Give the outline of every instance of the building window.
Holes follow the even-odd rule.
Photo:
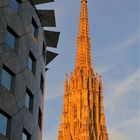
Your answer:
[[[43,95],[44,89],[44,80],[42,74],[41,74],[40,87],[40,88],[42,92]]]
[[[7,133],[7,128],[8,124],[7,126],[8,122],[8,118],[4,115],[0,113],[0,134],[4,135],[5,137]]]
[[[29,52],[28,67],[31,71],[32,72],[35,74],[35,59],[31,52]]]
[[[22,140],[31,140],[31,135],[24,129],[23,128]]]
[[[37,40],[38,34],[38,27],[34,19],[32,19],[32,34],[35,39],[36,40]]]
[[[46,53],[46,50],[45,43],[43,43],[42,54],[44,61],[45,63],[45,61],[46,55],[45,57]]]
[[[10,0],[10,5],[11,9],[13,9],[17,14],[19,10],[19,2],[21,1],[17,0]]]
[[[6,38],[6,43],[8,46],[10,48],[14,50],[15,49],[16,39],[17,36],[12,29],[8,27],[7,29]]]
[[[13,74],[7,67],[3,66],[2,71],[2,75],[1,84],[10,91],[12,86]]]
[[[33,96],[30,90],[28,89],[26,89],[25,103],[25,105],[32,113],[33,105]]]
[[[38,119],[38,124],[41,131],[42,125],[42,114],[40,109],[39,107]]]

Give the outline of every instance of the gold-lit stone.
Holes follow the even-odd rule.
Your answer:
[[[90,38],[88,26],[88,14],[87,9],[86,0],[82,0],[80,18],[79,29],[77,43],[77,51],[75,68],[73,72],[71,74],[69,79],[67,74],[64,84],[64,104],[61,123],[59,131],[58,140],[108,140],[108,136],[105,121],[104,109],[103,88],[102,80],[101,76],[98,76],[98,74],[94,75],[94,70],[92,66],[92,61],[90,51]]]

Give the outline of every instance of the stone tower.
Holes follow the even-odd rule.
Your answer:
[[[108,140],[108,136],[105,121],[104,108],[103,89],[102,80],[101,76],[98,76],[98,74],[94,74],[94,70],[92,66],[92,60],[90,50],[90,39],[88,23],[87,1],[86,0],[82,0],[81,5],[80,21],[77,42],[77,51],[75,68],[73,72],[71,73],[70,77],[70,81],[68,81],[68,75],[66,75],[66,77],[64,85],[64,107],[62,115],[62,119],[59,131],[58,140]]]

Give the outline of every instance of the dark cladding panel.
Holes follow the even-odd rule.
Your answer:
[[[47,51],[46,54],[46,65],[52,61],[58,54],[55,53],[50,51]]]
[[[50,2],[54,2],[54,0],[32,0],[32,1],[36,6],[36,4],[40,4]]]
[[[54,10],[38,10],[38,13],[43,26],[48,27],[56,27],[55,16]]]
[[[58,39],[59,39],[60,32],[48,31],[44,31],[46,43],[46,46],[50,47],[57,48]]]

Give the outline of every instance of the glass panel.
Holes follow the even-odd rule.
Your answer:
[[[14,35],[13,35],[8,31],[7,30],[6,37],[6,43],[8,46],[10,48],[14,50],[15,46],[15,43],[16,39]]]
[[[41,129],[42,125],[41,127],[42,123],[42,114],[40,109],[39,107],[38,119],[38,124],[41,131]]]
[[[1,84],[9,90],[11,89],[12,76],[5,70],[3,68],[2,73],[2,77]]]
[[[27,135],[24,133],[23,132],[22,139],[23,140],[27,140]]]
[[[45,62],[45,56],[46,48],[44,42],[43,44],[42,54],[43,56]]]
[[[10,5],[11,8],[17,13],[18,13],[19,5],[18,1],[16,0],[11,0]]]
[[[29,57],[28,64],[28,68],[32,71],[33,66],[33,62],[30,56]]]
[[[7,117],[6,117],[0,113],[0,134],[5,135],[6,135],[7,123]]]
[[[26,91],[26,93],[25,104],[28,109],[30,108],[30,97]]]
[[[40,87],[43,95],[43,87],[44,89],[43,85],[44,87],[44,82],[42,74],[41,75]]]
[[[35,38],[35,30],[36,30],[34,25],[32,23],[32,33]]]
[[[38,29],[37,31],[38,27],[34,19],[32,19],[32,34],[35,39],[37,39]]]

